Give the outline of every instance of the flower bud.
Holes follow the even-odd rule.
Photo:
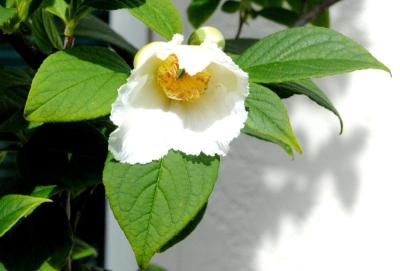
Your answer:
[[[225,40],[221,32],[217,29],[213,27],[207,26],[205,26],[198,29],[191,34],[189,38],[188,43],[191,45],[199,45],[203,43],[210,43],[215,44],[222,50],[225,46]]]

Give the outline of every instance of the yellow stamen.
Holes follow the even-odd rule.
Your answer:
[[[159,85],[168,98],[175,100],[182,101],[189,101],[201,97],[205,92],[208,86],[211,75],[206,69],[192,76],[186,73],[185,70],[179,69],[179,62],[177,56],[174,54],[172,54],[159,65],[157,72],[157,81]]]

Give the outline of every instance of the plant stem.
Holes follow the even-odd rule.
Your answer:
[[[66,193],[65,210],[69,224],[71,225],[71,192],[67,191]],[[65,271],[72,271],[72,260],[71,256],[72,252],[72,249],[71,249],[66,260],[66,265],[64,268]],[[72,231],[72,238],[74,234]]]
[[[72,48],[74,44],[75,38],[72,36],[65,36],[64,43],[64,49]]]
[[[239,13],[239,24],[238,29],[236,34],[235,39],[239,39],[241,33],[243,28],[244,22],[245,24],[245,19],[247,15],[246,12],[241,10]]]
[[[23,33],[18,32],[11,34],[4,34],[0,32],[0,39],[3,39],[7,41],[24,60],[28,65],[34,69],[38,69],[45,58],[45,55],[43,54],[36,48],[32,45],[27,42],[22,34]]]
[[[311,22],[324,12],[326,10],[333,5],[340,1],[341,0],[325,0],[320,4],[316,6],[312,9],[309,11],[305,13],[295,22],[294,26],[303,26]]]

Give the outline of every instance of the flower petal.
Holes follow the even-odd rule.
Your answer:
[[[127,83],[119,89],[119,95],[112,108],[111,119],[118,127],[110,136],[109,143],[109,149],[119,161],[133,164],[138,163],[146,163],[159,159],[172,149],[195,155],[202,153],[209,155],[224,155],[228,152],[230,142],[239,135],[247,118],[244,102],[245,98],[248,94],[248,76],[224,53],[214,45],[204,44],[197,46],[180,45],[183,36],[177,35],[172,42],[156,44],[143,54],[145,61],[140,60]],[[180,67],[192,75],[205,69],[212,75],[205,94],[198,99],[185,102],[177,101],[168,99],[158,85],[155,75],[160,62],[173,53],[178,56]]]

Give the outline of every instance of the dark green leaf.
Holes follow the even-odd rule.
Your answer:
[[[21,219],[29,215],[40,205],[46,202],[52,202],[49,199],[22,195],[7,195],[0,198],[0,238],[8,231]]]
[[[333,113],[338,117],[340,124],[340,134],[343,130],[343,122],[341,117],[339,113],[330,100],[322,90],[315,84],[310,80],[302,80],[300,81],[291,82],[287,82],[276,84],[269,84],[268,87],[275,91],[281,97],[280,93],[284,93],[283,95],[287,97],[294,94],[298,94],[305,95],[318,104],[323,107],[327,109]]]
[[[76,121],[88,119],[92,119],[106,115],[110,112],[112,103],[115,99],[117,95],[117,90],[126,80],[129,74],[130,70],[129,66],[116,54],[106,48],[90,46],[82,46],[58,52],[49,56],[43,63],[34,77],[25,108],[25,116],[29,121],[42,122],[59,122]]]
[[[0,239],[0,266],[5,267],[1,270],[12,271],[59,271],[63,267],[70,250],[71,246],[70,232],[67,218],[63,209],[55,204],[47,204],[40,207],[31,215],[16,226]]]
[[[40,9],[33,14],[32,21],[32,33],[36,43],[40,50],[45,53],[48,54],[52,53],[55,49],[61,50],[63,47],[62,41],[57,28],[53,20],[53,15],[43,9]]]
[[[241,3],[238,1],[227,0],[221,7],[222,11],[229,13],[234,13],[240,10]]]
[[[31,78],[29,74],[21,70],[9,68],[5,69],[0,69],[0,132],[17,132],[26,126],[27,122],[24,120],[22,111],[26,101],[26,99],[31,82]]]
[[[254,0],[252,1],[263,7],[281,7],[283,5],[284,1],[285,0]]]
[[[250,135],[272,142],[281,146],[287,153],[293,157],[293,148],[300,153],[302,152],[300,144],[298,142],[296,137],[293,132],[286,108],[279,97],[274,92],[267,88],[257,84],[251,83],[250,86],[250,94],[246,100],[246,104],[249,114],[243,132]]]
[[[151,29],[159,34],[169,41],[172,38],[174,34],[183,32],[183,26],[182,19],[179,12],[171,0],[146,0],[146,2],[136,7],[128,9],[131,14],[139,19]]]
[[[32,137],[19,152],[19,166],[21,174],[28,180],[36,186],[51,185],[57,185],[61,188],[66,188],[76,196],[89,187],[93,186],[101,182],[102,171],[107,154],[107,142],[103,136],[93,127],[85,123],[68,123],[64,124],[58,124],[44,125],[38,128]]]
[[[274,21],[274,22],[288,26],[292,26],[297,20],[299,16],[297,13],[287,9],[279,7],[268,7],[258,11],[258,13],[257,14],[267,19]]]
[[[215,11],[217,8],[220,2],[220,0],[192,0],[187,10],[188,18],[191,24],[196,28],[200,27],[204,22],[208,20]]]
[[[103,177],[107,196],[116,219],[127,237],[135,253],[138,264],[143,270],[147,267],[150,260],[153,256],[158,251],[186,227],[189,222],[193,220],[208,200],[217,179],[219,163],[218,157],[210,157],[203,155],[197,157],[185,155],[171,150],[168,155],[157,161],[143,165],[137,165],[121,164],[112,159],[111,154],[106,164]]]
[[[79,239],[75,238],[73,241],[72,259],[75,261],[94,256],[95,258],[97,255],[97,250],[85,242]]]
[[[120,35],[110,28],[110,26],[101,20],[95,17],[90,15],[82,19],[75,30],[74,35],[77,37],[91,38],[96,40],[105,42],[113,46],[115,46],[124,50],[128,53],[132,55],[136,52],[136,49]]]
[[[46,198],[50,198],[58,193],[62,191],[62,189],[56,185],[49,185],[45,186],[39,186],[35,187],[31,194],[31,196],[38,197]]]
[[[243,53],[237,62],[243,69],[249,73],[250,78],[253,82],[266,83],[284,82],[331,75],[364,69],[373,68],[388,71],[390,70],[375,58],[365,49],[362,46],[341,34],[329,29],[317,27],[299,27],[278,32],[271,35],[258,42]]]
[[[84,0],[85,5],[87,5],[98,9],[111,10],[137,7],[143,4],[145,4],[146,0]]]
[[[230,39],[226,40],[225,51],[231,53],[236,54],[240,54],[242,53],[258,41],[257,39],[245,38],[241,39]]]

